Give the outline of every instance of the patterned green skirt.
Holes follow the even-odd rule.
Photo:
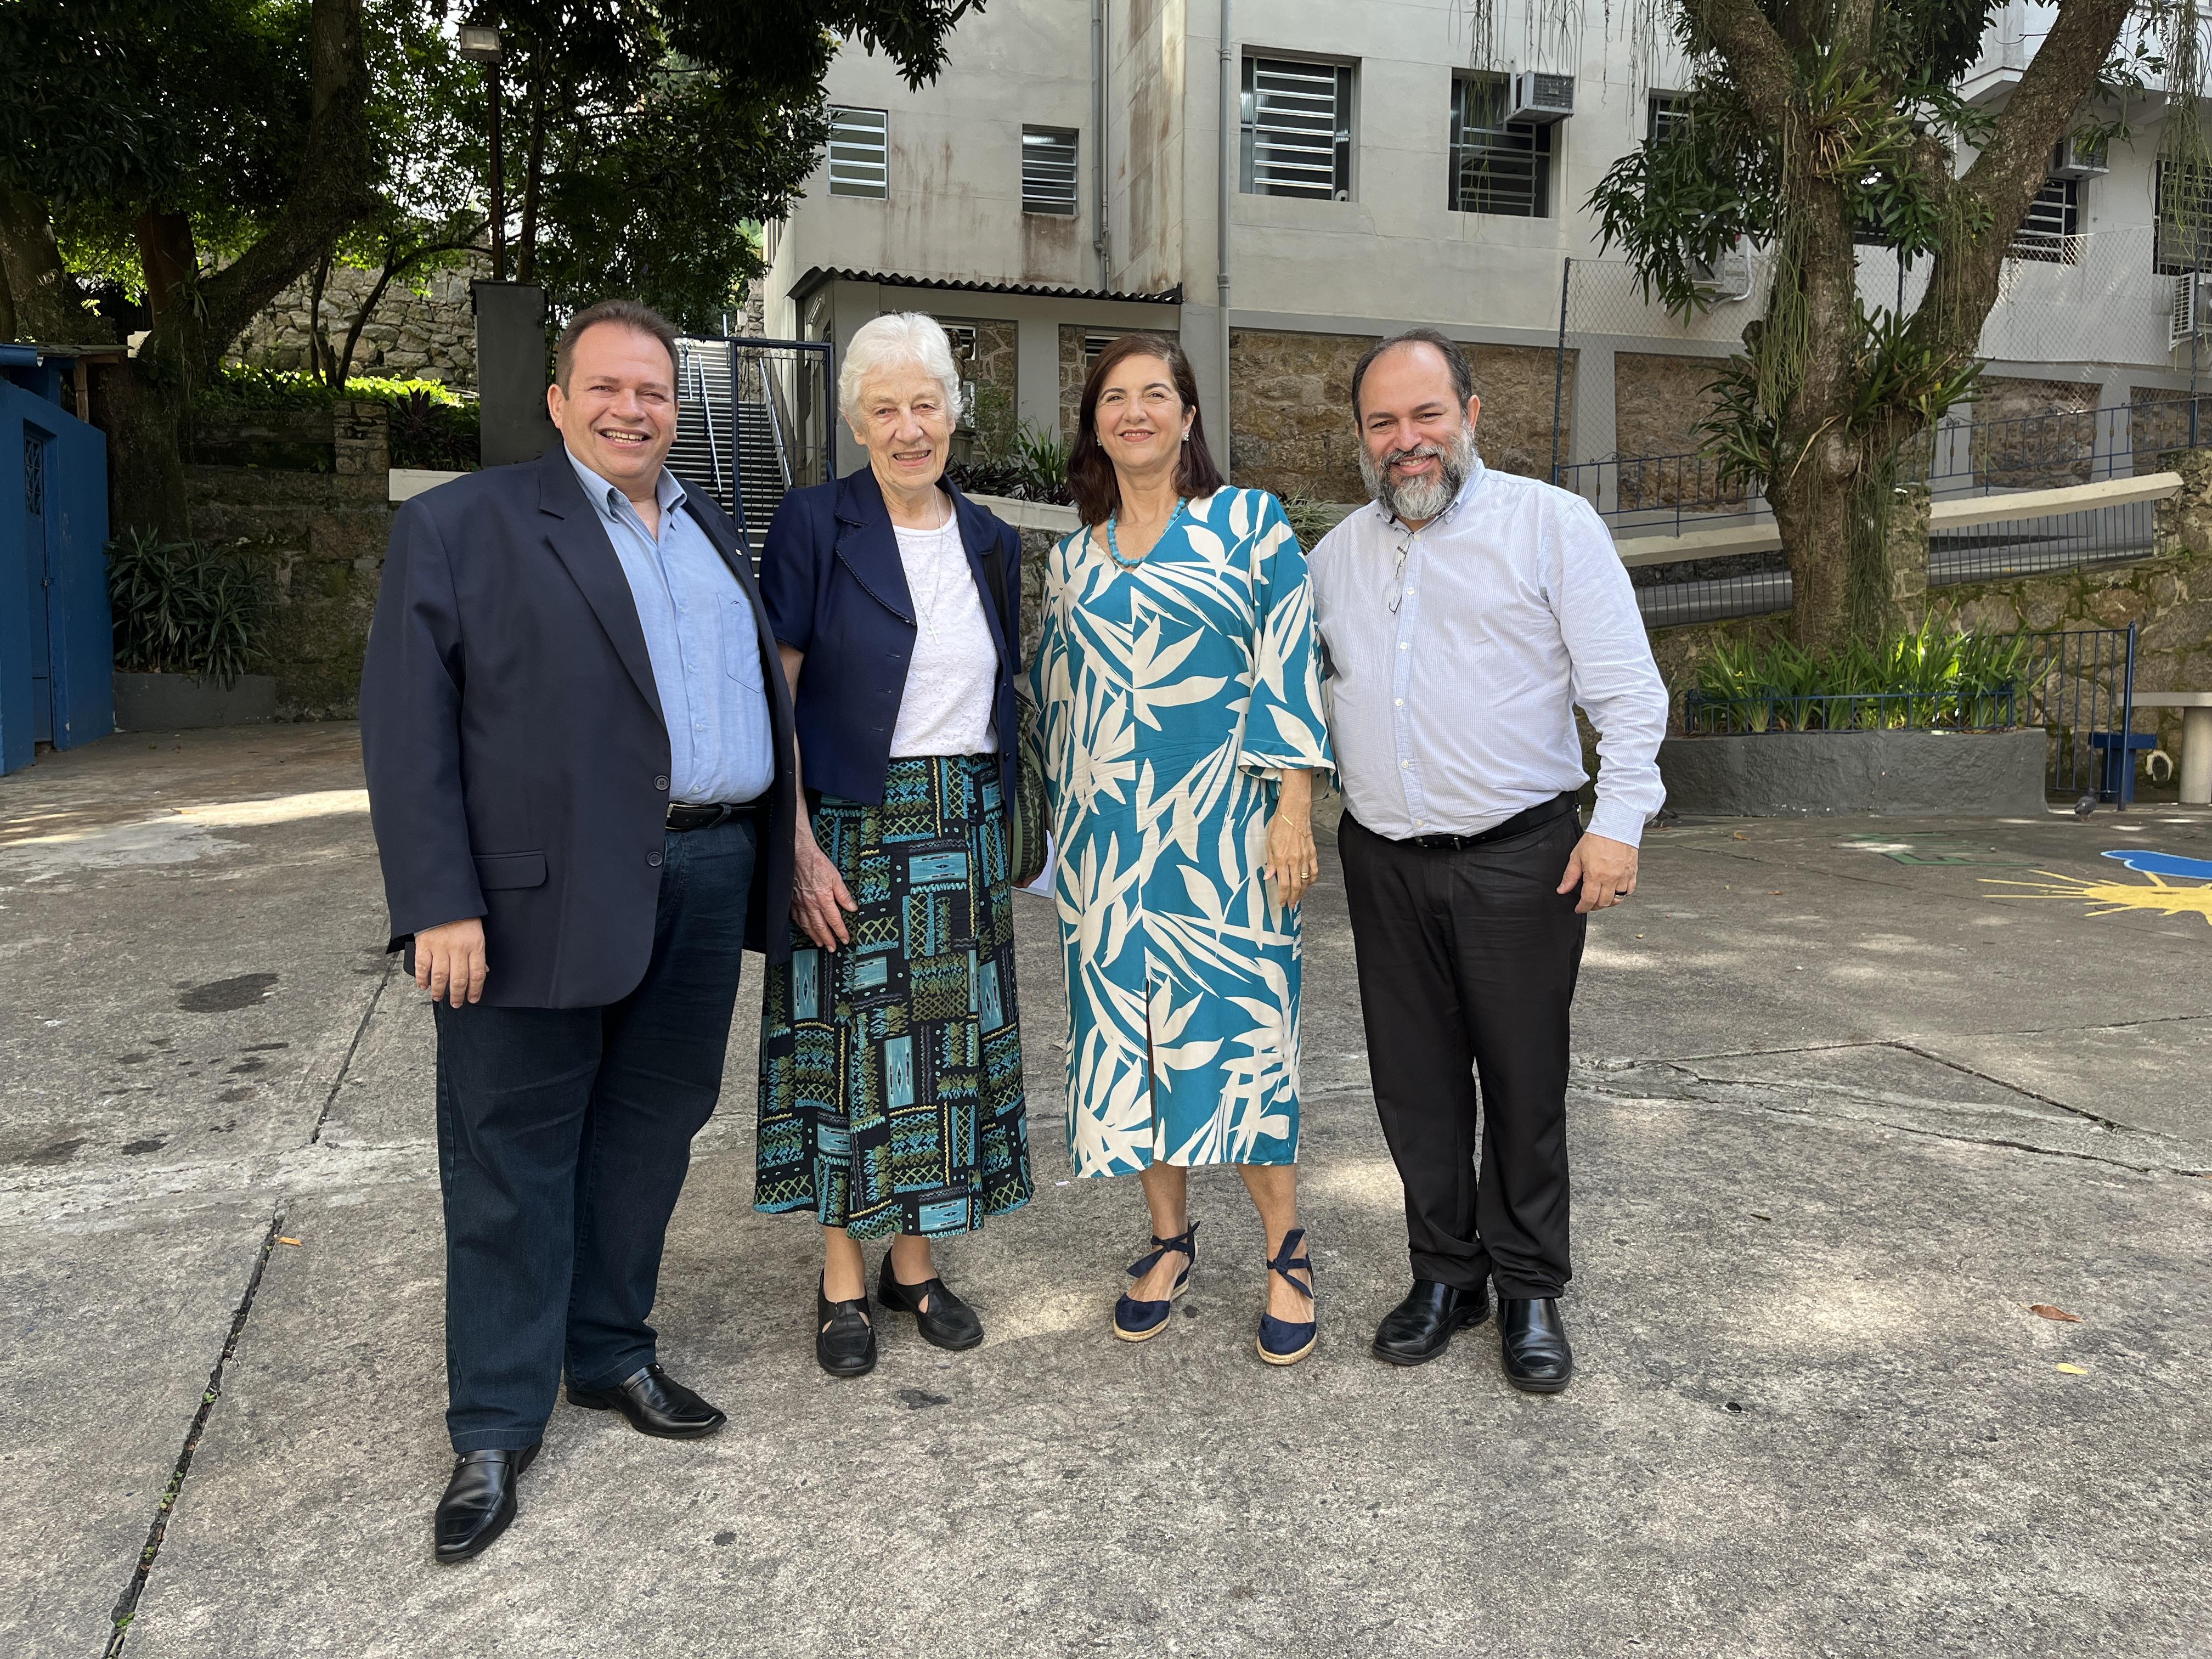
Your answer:
[[[807,1212],[857,1239],[968,1232],[1032,1195],[1017,1002],[1006,823],[997,757],[893,759],[880,806],[824,795],[812,818],[817,840],[849,886],[859,910],[846,919],[851,943],[830,954],[797,932],[791,963],[769,969],[765,980],[755,1208],[764,1212]]]

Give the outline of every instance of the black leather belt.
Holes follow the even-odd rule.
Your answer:
[[[741,804],[671,803],[667,811],[666,828],[672,832],[685,833],[711,828],[753,812],[759,803],[749,802]]]
[[[1484,831],[1471,835],[1432,834],[1408,837],[1399,844],[1437,850],[1463,850],[1530,831],[1547,824],[1577,810],[1578,793],[1570,792],[1516,814]]]

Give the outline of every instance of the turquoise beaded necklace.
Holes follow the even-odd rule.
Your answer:
[[[1106,525],[1107,542],[1109,556],[1117,567],[1126,570],[1136,570],[1142,563],[1144,556],[1133,559],[1125,559],[1120,555],[1115,531],[1116,516],[1109,519]],[[1163,540],[1183,511],[1188,499],[1179,497],[1173,512],[1160,532]]]

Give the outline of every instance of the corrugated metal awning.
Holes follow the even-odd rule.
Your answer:
[[[850,281],[889,286],[1081,301],[1153,304],[1181,304],[1183,297],[1181,283],[1156,294],[1084,289],[1056,286],[915,276],[896,272],[814,267],[808,270],[792,288],[793,295],[804,295],[830,281]]]

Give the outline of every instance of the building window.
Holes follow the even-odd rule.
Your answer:
[[[2079,208],[2079,180],[2051,177],[2035,196],[2008,249],[2009,257],[2056,263],[2075,263],[2078,258]]]
[[[1529,217],[1548,216],[1553,126],[1506,121],[1512,89],[1508,77],[1469,76],[1455,82],[1452,112],[1449,204],[1451,210]]]
[[[887,112],[881,110],[834,106],[830,111],[831,127],[829,143],[830,194],[882,199],[887,197],[888,162]]]
[[[1242,109],[1242,187],[1244,192],[1326,200],[1350,199],[1352,70],[1347,66],[1248,57],[1243,59]]]
[[[2212,173],[2197,172],[2185,178],[2176,178],[2172,164],[2162,160],[2157,163],[2155,175],[2154,251],[2155,270],[2165,276],[2212,270]]]
[[[1113,342],[1121,337],[1117,333],[1085,333],[1083,341],[1083,354],[1084,366],[1087,371]]]
[[[1648,96],[1646,142],[1656,146],[1668,144],[1687,134],[1691,118],[1687,94],[1654,91]]]
[[[1078,133],[1073,130],[1024,126],[1022,137],[1022,181],[1023,210],[1027,213],[1073,216],[1078,212]]]

